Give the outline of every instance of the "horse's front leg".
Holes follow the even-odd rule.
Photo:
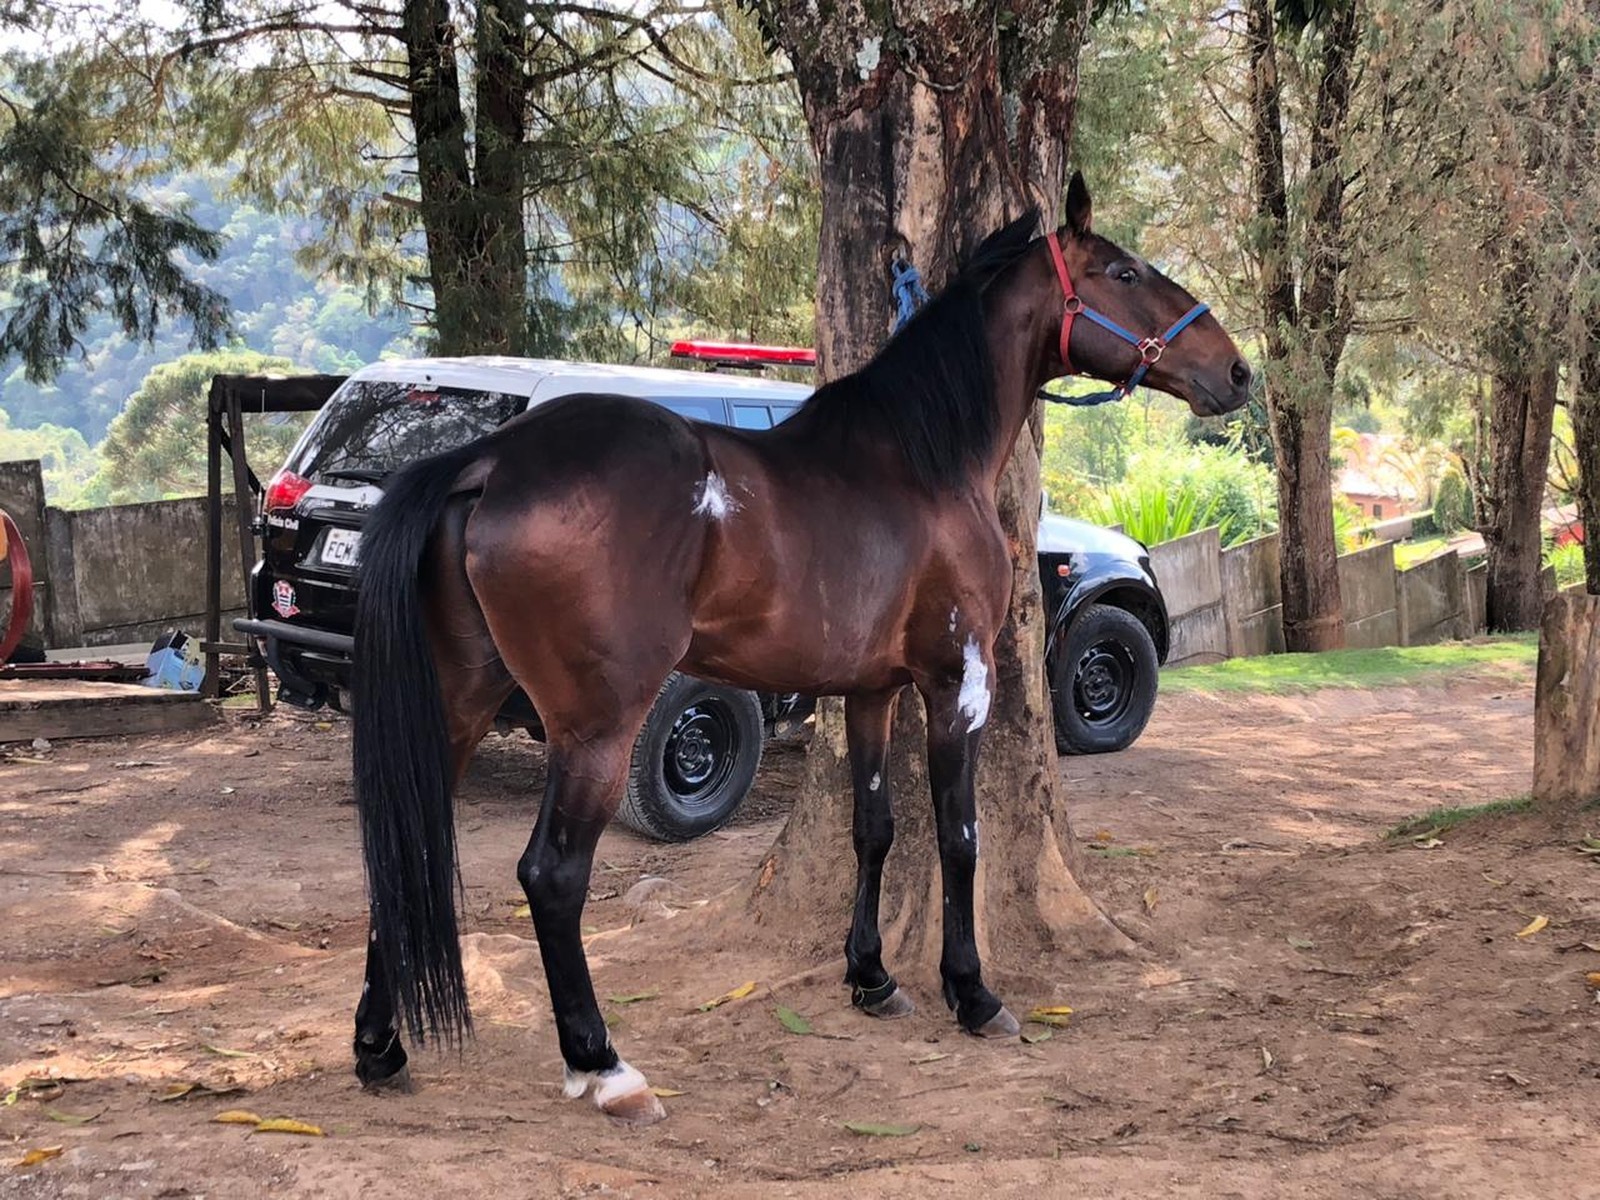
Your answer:
[[[887,759],[891,724],[898,691],[852,695],[845,700],[846,729],[854,796],[853,839],[858,868],[855,906],[845,950],[852,1003],[870,1015],[888,1018],[908,1016],[915,1006],[884,967],[879,926],[879,906],[883,864],[893,842],[894,828]]]
[[[1010,1037],[1020,1032],[1017,1020],[983,984],[975,934],[974,883],[980,843],[974,792],[974,776],[982,729],[988,717],[994,666],[989,643],[968,635],[961,664],[918,681],[927,706],[928,763],[943,881],[943,947],[941,964],[944,998],[964,1029],[983,1037]]]
[[[564,1067],[564,1091],[570,1099],[592,1092],[594,1103],[609,1115],[633,1124],[650,1124],[666,1115],[643,1075],[618,1057],[596,1000],[581,938],[581,916],[586,900],[596,845],[618,802],[628,766],[632,735],[625,738],[611,735],[586,741],[551,735],[545,799],[531,839],[518,865],[518,876],[528,898],[547,980]],[[636,731],[637,722],[623,727]]]

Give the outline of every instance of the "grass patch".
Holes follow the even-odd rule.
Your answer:
[[[1230,659],[1216,664],[1173,668],[1162,673],[1160,688],[1170,692],[1240,692],[1285,693],[1327,688],[1367,688],[1410,683],[1467,671],[1486,671],[1517,675],[1537,664],[1538,634],[1528,633],[1469,642],[1454,642],[1414,647],[1387,647],[1333,651],[1315,654],[1284,654]]]
[[[1381,835],[1386,839],[1436,836],[1467,822],[1482,818],[1499,816],[1528,811],[1533,803],[1531,795],[1525,794],[1476,805],[1457,807],[1440,807],[1401,822]]]
[[[1438,553],[1447,547],[1449,539],[1443,536],[1434,537],[1394,543],[1394,556],[1397,569],[1406,570]]]

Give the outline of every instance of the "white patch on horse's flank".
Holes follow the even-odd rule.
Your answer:
[[[869,791],[876,792],[881,788],[881,774],[876,772],[872,776],[869,782]]]
[[[968,732],[979,730],[985,723],[990,709],[991,697],[987,681],[988,669],[975,636],[969,635],[963,654],[963,675],[957,700],[958,710],[968,718]]]
[[[578,1099],[593,1087],[593,1100],[596,1106],[602,1108],[615,1099],[648,1089],[648,1082],[641,1072],[619,1058],[616,1066],[600,1072],[578,1071],[564,1065],[563,1092],[567,1099]]]
[[[702,484],[699,497],[693,511],[697,515],[706,515],[717,521],[724,520],[733,513],[739,511],[740,505],[732,499],[722,478],[716,472],[710,472]]]

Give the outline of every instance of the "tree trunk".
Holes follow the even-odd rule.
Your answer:
[[[1500,366],[1493,376],[1489,502],[1483,529],[1488,552],[1486,615],[1489,630],[1497,633],[1538,629],[1543,607],[1541,580],[1543,553],[1541,521],[1558,377],[1555,363],[1548,361],[1529,367],[1519,357]]]
[[[1536,690],[1535,751],[1533,794],[1536,803],[1554,814],[1576,814],[1579,808],[1600,800],[1600,596],[1563,594],[1551,598],[1542,615]]]
[[[1251,154],[1257,214],[1260,223],[1258,288],[1265,329],[1267,402],[1279,487],[1280,575],[1286,648],[1290,651],[1321,651],[1345,644],[1332,507],[1330,451],[1334,381],[1351,321],[1343,286],[1347,253],[1343,229],[1344,170],[1342,148],[1351,90],[1351,66],[1359,33],[1356,4],[1333,5],[1322,36],[1321,73],[1309,140],[1304,288],[1297,298],[1291,245],[1281,83],[1276,58],[1277,25],[1271,0],[1250,0],[1247,16],[1251,94]]]
[[[1279,504],[1280,570],[1285,646],[1289,652],[1314,652],[1341,648],[1345,643],[1333,510],[1330,452],[1333,380],[1317,378],[1319,371],[1313,366],[1297,380],[1291,374],[1289,385],[1269,383],[1269,417],[1276,458]]]
[[[524,351],[526,262],[522,210],[524,168],[521,148],[526,89],[522,26],[527,0],[514,0],[500,12],[480,5],[476,94],[476,180],[469,160],[467,119],[463,108],[455,31],[447,0],[405,0],[402,16],[410,113],[415,138],[420,212],[425,236],[433,303],[434,353],[447,356],[494,352],[514,354]]]
[[[1586,574],[1586,591],[1592,595],[1600,595],[1600,338],[1591,337],[1583,347],[1570,413],[1574,432],[1574,445],[1579,473],[1577,497],[1579,515],[1584,531],[1584,550]]]
[[[1016,22],[1037,35],[1003,68],[993,6],[922,5],[912,15],[897,11],[899,47],[846,19],[818,28],[803,4],[768,6],[760,15],[794,63],[821,168],[822,212],[817,305],[818,376],[833,379],[865,363],[891,333],[894,315],[890,264],[900,254],[920,268],[930,292],[940,285],[963,254],[1028,200],[1038,200],[1052,225],[1059,208],[1062,154],[1070,128],[1085,7],[1039,5]],[[996,692],[979,759],[977,794],[983,849],[975,891],[979,948],[989,962],[1020,965],[1051,949],[1110,951],[1130,944],[1079,887],[1044,689],[1044,623],[1035,549],[1042,417],[1037,413],[1000,482],[999,510],[1013,549],[1014,587],[1009,617],[996,645]],[[800,939],[808,955],[839,954],[848,925],[855,875],[842,705],[821,704],[806,780],[789,821],[761,868],[751,904],[755,921]],[[941,904],[921,702],[908,687],[895,717],[891,774],[897,836],[885,870],[881,907],[885,955],[893,964],[932,970],[939,958]]]

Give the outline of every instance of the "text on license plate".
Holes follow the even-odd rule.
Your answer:
[[[341,566],[353,566],[357,563],[361,533],[357,530],[330,528],[325,535],[320,553],[320,560],[323,564]]]

